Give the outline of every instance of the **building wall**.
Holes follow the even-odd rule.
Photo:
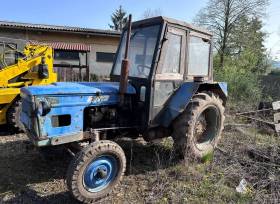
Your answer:
[[[91,45],[90,62],[90,72],[99,76],[101,76],[105,77],[110,75],[110,72],[112,67],[112,63],[108,62],[97,62],[96,59],[96,52],[101,52],[116,53],[117,48],[115,45],[105,44],[97,44],[95,43]]]
[[[23,48],[26,41],[33,40],[41,42],[56,42],[75,43],[79,43],[88,44],[91,46],[91,50],[89,54],[88,53],[89,59],[88,58],[90,73],[95,74],[99,76],[109,76],[112,67],[112,63],[104,62],[96,62],[96,52],[105,52],[116,53],[120,37],[102,36],[85,35],[66,32],[41,32],[25,30],[15,29],[0,29],[0,41],[5,38],[18,39],[27,40],[25,41],[15,40],[16,43],[19,44],[18,48],[21,49]]]
[[[16,32],[11,30],[10,32],[10,30],[0,29],[0,41],[3,42],[3,41],[5,42],[9,42],[14,43],[18,45],[18,49],[22,50],[24,47],[26,43],[26,39],[25,34],[24,32]]]

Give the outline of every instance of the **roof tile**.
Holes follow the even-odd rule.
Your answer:
[[[6,21],[0,21],[0,27],[15,28],[28,28],[38,30],[60,31],[76,32],[97,35],[101,35],[118,36],[116,37],[120,36],[120,32],[111,30],[94,29],[90,28],[75,27],[67,26],[50,25],[40,24],[35,24],[25,23]]]

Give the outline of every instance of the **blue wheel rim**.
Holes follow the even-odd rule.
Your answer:
[[[118,165],[116,158],[110,155],[105,155],[97,158],[90,162],[86,168],[83,177],[83,183],[85,188],[90,192],[98,192],[106,188],[109,184],[113,182],[117,174],[119,168]]]

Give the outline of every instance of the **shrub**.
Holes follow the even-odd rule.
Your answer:
[[[95,74],[90,74],[90,81],[99,81],[99,76]]]
[[[219,69],[214,71],[214,77],[216,81],[224,81],[228,83],[229,100],[229,104],[239,109],[245,109],[250,108],[257,105],[261,99],[262,95],[262,89],[260,85],[259,76],[258,74],[252,72],[242,68],[238,67],[233,64],[229,65],[225,65],[224,69]]]

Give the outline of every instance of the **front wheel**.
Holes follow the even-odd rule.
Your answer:
[[[184,158],[188,157],[201,160],[207,159],[207,155],[211,154],[216,146],[220,138],[224,123],[224,109],[222,101],[219,97],[212,93],[199,93],[194,96],[192,100],[188,105],[185,111],[174,121],[173,128],[174,130],[172,135],[174,142],[175,148]]]
[[[78,200],[85,203],[91,203],[100,199],[108,195],[117,185],[121,181],[125,171],[126,167],[126,160],[125,155],[121,147],[117,144],[111,141],[103,140],[104,141],[95,142],[86,147],[80,152],[76,154],[68,169],[66,181],[68,188],[74,197]]]
[[[24,127],[20,120],[20,115],[22,103],[21,99],[17,99],[17,100],[13,102],[13,103],[9,108],[6,114],[8,126],[9,124],[15,131],[20,132],[24,131]]]

